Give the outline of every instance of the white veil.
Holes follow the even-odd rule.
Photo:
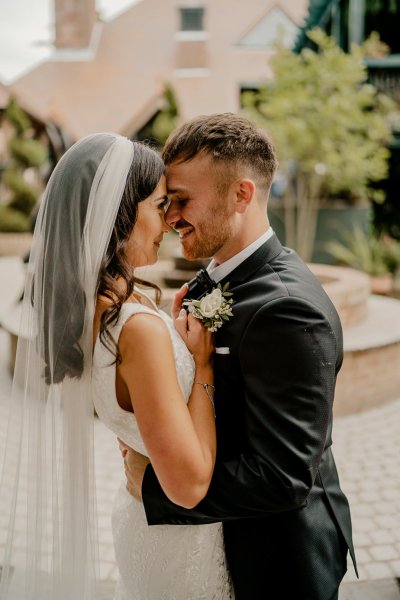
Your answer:
[[[22,311],[21,334],[18,345],[7,437],[0,486],[0,532],[7,532],[5,539],[0,539],[1,600],[92,600],[96,599],[97,560],[96,510],[94,478],[93,425],[93,405],[91,397],[91,377],[94,310],[98,272],[108,245],[134,153],[134,144],[125,138],[111,134],[94,134],[78,142],[60,160],[49,181],[37,218],[28,270]]]

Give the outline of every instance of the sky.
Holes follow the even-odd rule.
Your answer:
[[[54,36],[52,27],[53,17],[53,0],[0,0],[0,83],[9,84],[29,70],[50,56],[53,51],[52,42]],[[102,20],[108,20],[116,16],[140,0],[96,0],[96,6]]]

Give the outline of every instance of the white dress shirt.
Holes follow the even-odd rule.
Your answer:
[[[232,257],[221,264],[217,264],[213,258],[207,267],[207,270],[211,278],[217,283],[226,277],[238,266],[251,255],[269,239],[271,238],[274,232],[271,226],[269,227],[266,232],[249,245]]]

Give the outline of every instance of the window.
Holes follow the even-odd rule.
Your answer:
[[[203,26],[204,8],[180,8],[181,25],[180,30],[184,32],[203,31]]]

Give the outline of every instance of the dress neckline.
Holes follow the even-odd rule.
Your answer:
[[[125,304],[136,303],[159,312],[158,306],[156,304],[153,300],[153,299],[143,292],[133,292],[132,297],[140,299],[133,301],[129,301]],[[140,300],[141,296],[142,298],[144,297],[151,306],[150,306],[146,303],[141,302]]]

